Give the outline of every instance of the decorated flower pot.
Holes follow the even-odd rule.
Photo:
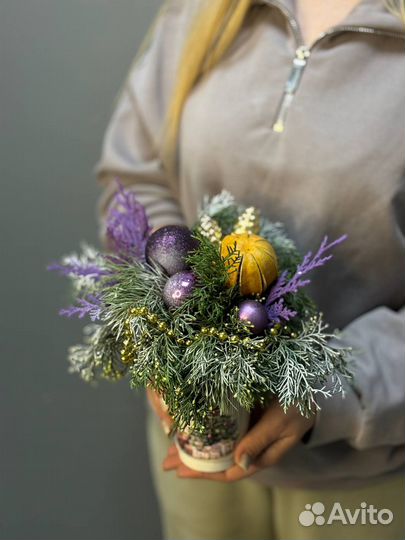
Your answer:
[[[246,433],[249,421],[249,415],[247,411],[238,407],[231,414],[223,415],[217,411],[213,411],[208,415],[202,431],[196,431],[190,428],[182,432],[177,432],[175,439],[175,443],[177,447],[181,461],[188,467],[199,472],[217,472],[224,471],[231,467],[234,463],[233,453],[237,443],[242,436]]]

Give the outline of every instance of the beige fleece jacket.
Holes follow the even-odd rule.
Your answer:
[[[333,238],[347,232],[350,238],[337,250],[334,262],[316,272],[309,290],[332,327],[342,327],[344,342],[352,346],[356,378],[355,387],[348,387],[346,399],[337,396],[323,402],[310,440],[292,449],[280,464],[261,473],[257,478],[271,484],[324,488],[358,486],[397,474],[404,467],[405,305],[405,184],[404,172],[405,96],[404,31],[399,20],[385,9],[381,0],[362,0],[338,27],[329,30],[308,47],[303,43],[292,0],[255,0],[238,36],[218,66],[196,84],[184,107],[178,143],[179,167],[175,186],[170,185],[160,158],[159,136],[187,27],[200,0],[171,0],[158,22],[150,48],[132,71],[106,132],[102,154],[96,170],[105,190],[100,202],[100,220],[114,190],[112,179],[116,174],[139,195],[154,225],[183,222],[193,223],[204,194],[214,194],[226,188],[243,204],[257,206],[269,219],[282,221],[302,252],[316,248],[325,233]]]

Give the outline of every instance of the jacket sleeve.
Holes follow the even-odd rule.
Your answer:
[[[98,180],[103,187],[103,192],[99,200],[98,209],[101,236],[103,237],[104,219],[105,213],[116,190],[115,178],[119,178],[122,184],[134,190],[138,199],[145,207],[152,226],[156,227],[169,223],[183,223],[184,221],[178,200],[169,182],[160,157],[160,137],[166,111],[174,81],[177,64],[195,0],[188,3],[183,0],[169,0],[164,4],[156,18],[150,42],[146,50],[130,71],[111,118],[104,137],[101,157],[95,169]]]
[[[356,319],[343,330],[341,338],[335,345],[352,347],[351,361],[354,375],[352,382],[344,385],[345,397],[335,395],[328,399],[321,398],[317,400],[320,408],[316,416],[315,425],[306,443],[309,448],[327,444],[340,440],[345,440],[353,447],[360,450],[381,446],[399,446],[404,444],[405,438],[404,420],[405,416],[405,307],[398,312],[384,307],[379,307]]]

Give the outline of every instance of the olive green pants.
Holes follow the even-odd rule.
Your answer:
[[[169,442],[153,412],[148,411],[148,433],[152,470],[161,510],[164,538],[171,540],[269,540],[274,539],[291,540],[312,539],[367,540],[404,539],[404,477],[399,477],[384,483],[361,489],[320,491],[267,487],[249,479],[230,484],[204,480],[178,479],[174,472],[163,472],[161,463],[166,455]],[[372,524],[365,518],[366,524],[361,524],[361,505],[364,501],[378,509],[388,509],[394,514],[391,524]],[[356,524],[342,523],[342,519],[347,521],[347,514],[342,516],[338,508],[333,515],[337,518],[330,524],[322,523],[328,519],[336,501],[340,504],[343,510],[348,509],[353,513],[360,508]],[[308,506],[320,502],[325,506],[325,512],[321,513],[322,505]],[[382,521],[389,520],[389,515],[381,514]]]

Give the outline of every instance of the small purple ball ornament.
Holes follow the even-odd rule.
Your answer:
[[[148,239],[145,251],[146,261],[150,264],[156,264],[164,269],[166,273],[170,276],[178,272],[184,271],[188,269],[185,259],[187,255],[198,247],[198,241],[193,237],[188,227],[179,225],[169,225],[157,229]]]
[[[263,304],[255,300],[245,300],[240,303],[239,308],[239,320],[248,322],[252,325],[251,330],[254,334],[259,334],[263,332],[267,327],[269,322],[266,310]]]
[[[192,272],[179,272],[169,277],[164,287],[163,294],[163,298],[166,305],[171,308],[176,308],[182,305],[187,298],[191,295],[195,288],[196,278]]]

